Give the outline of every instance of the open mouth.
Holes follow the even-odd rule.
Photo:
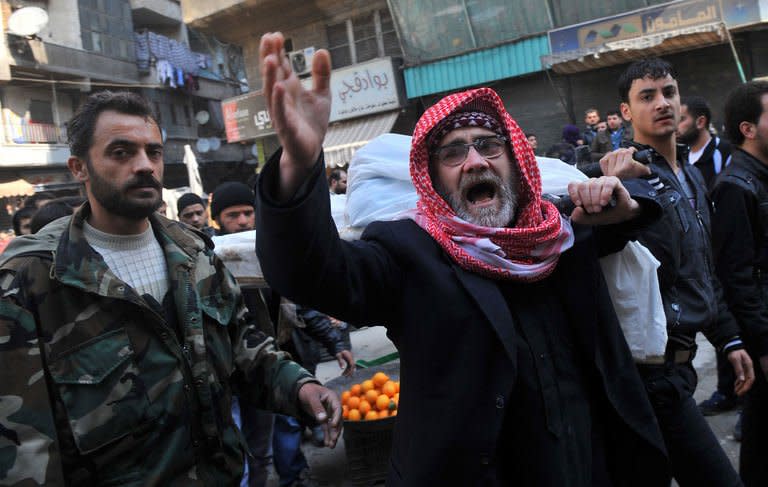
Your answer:
[[[493,200],[497,193],[497,189],[495,185],[489,182],[481,182],[472,186],[466,190],[465,194],[466,200],[473,204],[481,204]]]

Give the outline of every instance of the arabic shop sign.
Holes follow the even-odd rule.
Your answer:
[[[758,0],[690,0],[646,8],[623,14],[549,31],[550,48],[552,55],[565,59],[574,58],[597,51],[602,47],[613,42],[651,35],[668,33],[725,21],[729,27],[747,23],[760,21],[760,12]]]
[[[402,100],[399,80],[395,76],[395,71],[391,57],[385,57],[335,70],[331,74],[330,87],[332,99],[330,119],[331,122],[402,108]],[[311,87],[311,78],[302,80],[305,87]]]
[[[260,90],[236,97],[222,100],[222,105],[227,141],[230,143],[273,135],[274,131],[262,92]]]

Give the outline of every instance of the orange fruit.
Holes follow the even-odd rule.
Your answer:
[[[377,412],[374,411],[370,411],[365,414],[365,420],[374,420],[378,419],[378,416]]]
[[[360,404],[361,400],[358,396],[352,396],[348,398],[347,404],[350,409],[358,409]]]
[[[376,387],[380,387],[384,385],[389,379],[387,375],[382,372],[377,372],[372,378],[373,383]]]
[[[375,404],[379,394],[375,389],[374,389],[367,391],[364,396],[364,399],[368,401],[371,404]]]
[[[396,393],[399,393],[400,391],[400,381],[396,381],[395,384]]]
[[[393,399],[396,405],[399,405],[399,400],[400,394],[399,392],[394,395]]]
[[[391,399],[386,394],[382,394],[380,395],[379,395],[376,401],[376,406],[378,410],[385,410],[389,409]]]
[[[350,391],[351,396],[359,396],[361,392],[361,385],[359,384],[353,384],[355,385],[351,386]]]
[[[360,421],[362,417],[360,411],[357,409],[350,409],[348,415],[348,420],[353,421]]]
[[[393,410],[389,413],[389,415],[390,417],[395,416],[397,416],[398,411],[397,410],[397,409]]]
[[[372,409],[370,404],[367,400],[363,400],[360,402],[359,409],[360,413],[364,415],[368,413]]]
[[[344,391],[341,396],[341,401],[343,405],[346,404],[351,395],[351,392],[347,390],[348,391]]]
[[[347,405],[343,405],[342,408],[342,415],[343,419],[348,419],[349,413],[349,409]]]
[[[381,392],[389,397],[393,397],[394,395],[397,391],[396,390],[395,383],[392,381],[388,381],[381,387]]]
[[[375,386],[372,380],[364,380],[361,386],[362,390],[362,392],[366,392],[375,388]]]
[[[390,414],[388,410],[383,410],[378,412],[378,418],[381,419],[389,417]]]

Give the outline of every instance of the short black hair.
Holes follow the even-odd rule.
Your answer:
[[[686,106],[688,112],[694,120],[701,116],[704,116],[706,121],[706,127],[708,128],[711,121],[711,110],[708,104],[704,98],[699,96],[686,96],[681,99],[681,106]]]
[[[525,137],[528,138],[532,137],[536,137],[536,134],[532,132],[527,132],[526,134],[525,132]]]
[[[660,58],[648,58],[631,63],[620,76],[618,82],[618,90],[621,101],[625,103],[629,102],[628,94],[634,80],[649,77],[654,80],[662,78],[670,74],[672,78],[676,78],[676,74],[672,65],[668,62]]]
[[[591,107],[584,111],[584,114],[585,116],[593,112],[595,112],[599,114],[599,110],[597,108]]]
[[[87,154],[92,144],[93,134],[98,117],[104,111],[111,110],[125,114],[137,116],[152,120],[159,127],[158,119],[150,103],[143,97],[135,93],[124,91],[115,92],[109,91],[103,91],[91,94],[78,109],[67,125],[68,143],[72,155],[83,159],[87,159]]]
[[[21,220],[24,219],[29,218],[31,219],[37,210],[32,207],[22,207],[15,212],[12,218],[12,223],[15,235],[17,236],[21,235]]]
[[[36,233],[47,224],[59,218],[70,215],[74,212],[74,208],[64,201],[57,200],[53,200],[35,212],[30,222],[30,229],[32,234]]]
[[[725,107],[725,131],[731,142],[737,145],[742,145],[745,139],[739,127],[742,122],[746,122],[757,123],[763,111],[762,96],[768,93],[768,82],[764,81],[753,81],[744,84],[740,84],[730,92],[726,100]]]
[[[609,116],[617,116],[621,119],[621,115],[619,111],[617,110],[610,110],[606,112],[606,118]]]
[[[342,173],[346,173],[345,169],[339,168],[334,168],[330,173],[328,177],[328,180],[329,184],[333,181],[337,182],[341,180],[341,177]]]

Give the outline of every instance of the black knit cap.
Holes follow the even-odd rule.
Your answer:
[[[180,214],[186,207],[197,204],[202,205],[205,209],[205,204],[200,196],[196,194],[192,193],[184,193],[177,201],[177,212]]]
[[[211,210],[212,217],[215,218],[225,209],[237,205],[247,205],[255,207],[255,195],[252,189],[244,183],[238,182],[227,182],[218,186],[214,191],[212,195]]]

